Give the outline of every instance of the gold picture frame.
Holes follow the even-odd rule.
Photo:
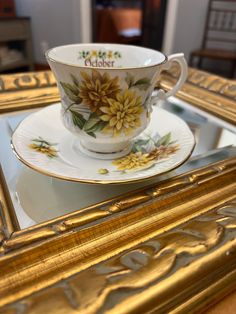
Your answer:
[[[19,230],[3,176],[0,172],[0,203],[1,207],[0,224],[0,313],[90,313],[186,313],[200,311],[219,300],[235,289],[234,284],[236,277],[236,157],[230,157],[203,167],[109,200],[23,230]],[[201,71],[190,69],[188,79],[178,96],[194,106],[231,124],[236,126],[236,83]],[[9,75],[2,75],[0,79],[0,113],[43,106],[58,101],[59,97],[54,77],[50,71]],[[164,73],[160,84],[162,88],[168,89],[173,85],[178,71],[174,68],[168,73]]]

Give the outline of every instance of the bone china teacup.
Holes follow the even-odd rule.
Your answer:
[[[52,48],[46,54],[47,60],[56,78],[61,97],[61,115],[64,126],[70,131],[77,136],[80,149],[90,156],[105,159],[118,158],[130,152],[131,146],[131,139],[140,134],[147,126],[149,122],[153,103],[158,99],[164,99],[176,93],[181,87],[186,79],[187,73],[187,65],[183,54],[176,54],[166,57],[163,53],[150,49],[135,46],[111,44],[74,44]],[[168,69],[174,60],[180,65],[181,71],[180,78],[172,90],[166,93],[162,89],[154,96],[153,91],[162,70]]]

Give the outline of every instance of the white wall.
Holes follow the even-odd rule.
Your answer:
[[[165,19],[164,33],[163,38],[162,51],[168,55],[174,52],[173,49],[174,38],[175,34],[175,30],[177,22],[177,13],[179,4],[179,0],[168,0],[168,2]]]
[[[184,52],[185,56],[188,61],[190,52],[195,49],[199,49],[201,46],[203,35],[206,16],[207,12],[208,0],[169,0],[168,5],[166,19],[164,39],[163,46],[163,51],[168,54],[179,52]]]
[[[80,0],[15,0],[17,16],[27,16],[31,17],[31,22],[33,43],[35,63],[46,63],[44,52],[49,48],[61,45],[80,42],[84,37],[82,33],[81,20],[81,10],[84,6],[84,1]],[[86,28],[87,40],[89,42],[89,32]],[[88,8],[84,15],[89,15]]]

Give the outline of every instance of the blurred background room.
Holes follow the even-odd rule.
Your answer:
[[[0,0],[0,73],[7,73],[48,69],[44,54],[46,50],[52,47],[68,44],[90,42],[118,43],[143,46],[162,51],[167,54],[183,52],[190,66],[198,68],[233,79],[235,78],[236,56],[236,0],[230,0],[116,0],[10,0]]]

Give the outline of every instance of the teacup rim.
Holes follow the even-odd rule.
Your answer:
[[[159,66],[166,63],[168,60],[168,58],[166,54],[158,50],[155,50],[151,48],[138,46],[136,45],[129,45],[114,43],[79,43],[75,44],[71,44],[56,46],[47,50],[45,53],[46,59],[52,62],[65,65],[70,66],[77,68],[87,69],[108,70],[119,70],[138,69],[143,69],[155,67]],[[161,53],[164,57],[164,61],[149,65],[136,66],[128,67],[129,66],[123,67],[114,67],[110,68],[104,67],[97,67],[93,66],[77,65],[72,63],[59,61],[49,56],[49,53],[54,49],[64,47],[81,46],[87,46],[85,45],[98,46],[106,46],[110,45],[115,46],[121,46],[126,48],[130,47],[135,48],[151,50],[151,51]]]

